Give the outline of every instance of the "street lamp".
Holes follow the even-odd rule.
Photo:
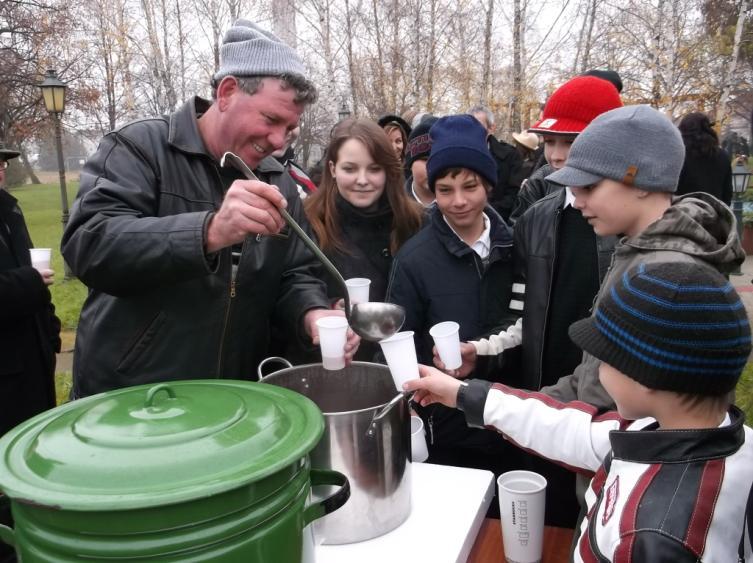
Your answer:
[[[60,119],[65,107],[65,98],[66,84],[59,80],[55,70],[50,69],[47,72],[43,81],[39,86],[42,92],[43,97],[46,109],[52,115],[55,126],[55,137],[58,163],[61,199],[63,230],[66,226],[69,218],[68,198],[67,194],[64,161],[62,146],[62,136],[61,132]],[[71,272],[67,263],[64,260],[65,278],[68,279],[71,277]]]
[[[751,173],[747,168],[745,164],[744,157],[739,156],[735,161],[732,171],[732,186],[734,195],[733,202],[733,212],[736,219],[738,236],[740,241],[742,241],[743,235],[743,203],[740,198],[740,194],[744,193],[748,186]],[[738,266],[735,271],[731,272],[732,275],[743,275]]]
[[[351,112],[349,108],[344,99],[343,99],[341,103],[340,110],[339,108],[338,115],[339,121],[341,121],[351,116]]]

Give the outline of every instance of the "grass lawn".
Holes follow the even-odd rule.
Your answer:
[[[53,268],[56,272],[56,281],[51,288],[53,302],[64,326],[63,343],[63,350],[72,350],[80,309],[86,296],[86,287],[77,280],[63,280],[63,263],[59,248],[62,231],[59,185],[55,183],[37,185],[29,185],[11,190],[12,195],[17,198],[22,209],[34,244],[39,247],[52,247]],[[749,362],[737,387],[736,402],[747,414],[748,423],[753,422],[753,362]],[[56,386],[59,400],[67,399],[71,377],[70,370],[65,369],[56,375]],[[78,189],[78,182],[68,182],[69,203],[72,202]]]

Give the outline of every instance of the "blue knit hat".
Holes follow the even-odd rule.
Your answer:
[[[727,279],[711,267],[695,263],[664,263],[641,264],[625,272],[607,291],[591,317],[570,325],[569,334],[574,343],[595,357],[649,388],[699,395],[718,396],[733,390],[751,352],[751,333],[746,310],[739,296]]]
[[[433,193],[435,181],[444,170],[456,167],[469,169],[477,173],[488,182],[492,188],[496,185],[497,177],[497,165],[488,148],[487,141],[487,133],[483,126],[473,117],[469,115],[453,115],[438,119],[431,128],[429,132],[432,141],[431,150],[427,165],[427,171],[429,186]]]

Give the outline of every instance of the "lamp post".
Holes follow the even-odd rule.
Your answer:
[[[67,193],[64,162],[62,146],[62,138],[60,122],[61,116],[65,108],[65,98],[66,84],[59,80],[54,69],[48,70],[42,83],[39,84],[43,97],[46,109],[53,117],[55,128],[55,136],[60,186],[63,230],[66,226],[69,218],[68,198]],[[69,279],[72,275],[68,264],[64,262],[65,278]]]
[[[339,122],[351,116],[351,112],[349,108],[344,99],[343,99],[341,103],[338,113]]]
[[[743,237],[743,203],[740,198],[741,194],[745,192],[748,186],[751,173],[745,164],[744,157],[738,155],[732,168],[732,184],[734,196],[733,199],[733,212],[736,219],[738,236],[741,242]],[[735,271],[731,272],[732,275],[742,275],[739,265]]]

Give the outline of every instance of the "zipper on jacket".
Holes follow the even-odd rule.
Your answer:
[[[561,219],[562,207],[557,209],[555,220],[554,245],[552,264],[548,289],[549,296],[545,310],[545,314],[541,337],[542,344],[539,358],[538,381],[536,389],[541,389],[543,377],[543,362],[546,345],[546,331],[548,323],[548,316],[551,300],[551,294],[557,261],[558,235]]]
[[[226,333],[232,307],[233,301],[237,294],[236,285],[236,277],[242,261],[246,246],[246,239],[244,239],[242,246],[238,264],[235,268],[231,262],[231,276],[229,288],[229,292],[221,336],[217,364],[217,378],[221,378],[222,363]],[[230,249],[231,261],[232,263],[232,246]]]
[[[429,436],[431,445],[434,445],[434,441],[433,420],[433,413],[429,416],[428,420]]]

